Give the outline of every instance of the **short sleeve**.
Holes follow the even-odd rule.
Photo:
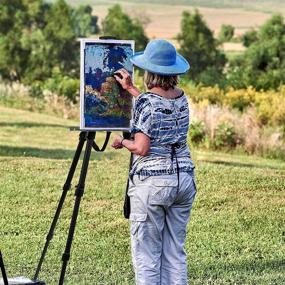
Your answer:
[[[132,128],[131,132],[134,133],[141,132],[150,137],[151,137],[151,127],[152,119],[151,104],[149,100],[149,99],[142,95],[137,99],[133,113]]]

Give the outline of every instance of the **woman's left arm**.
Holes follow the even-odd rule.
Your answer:
[[[141,132],[137,132],[134,136],[134,140],[123,139],[122,137],[118,136],[115,139],[112,145],[113,148],[118,149],[122,148],[123,147],[127,148],[129,151],[133,153],[141,156],[145,156],[148,154],[150,146],[150,139],[148,136]]]

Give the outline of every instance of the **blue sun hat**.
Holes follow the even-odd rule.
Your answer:
[[[144,51],[139,52],[135,53],[133,57],[130,59],[133,64],[143,69],[156,74],[163,75],[176,75],[186,73],[190,68],[190,66],[186,59],[178,53],[176,51],[175,47],[169,42],[165,40],[160,39],[156,40],[153,40],[148,43]]]

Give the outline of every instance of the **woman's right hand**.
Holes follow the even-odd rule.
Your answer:
[[[128,72],[128,71],[122,68],[122,69],[117,70],[114,74],[115,79],[121,84],[122,88],[126,90],[130,89],[134,87],[131,76]],[[116,74],[120,74],[121,76],[121,77],[118,75]]]
[[[123,89],[127,90],[132,96],[136,97],[141,93],[133,84],[131,75],[128,72],[128,71],[122,68],[122,69],[117,70],[114,74],[114,76],[117,81],[121,85]],[[115,74],[120,74],[120,76]]]

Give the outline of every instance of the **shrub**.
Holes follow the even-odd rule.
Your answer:
[[[79,95],[80,82],[79,79],[75,79],[68,76],[65,76],[61,74],[59,69],[58,68],[54,68],[52,73],[52,77],[47,80],[42,87],[42,90],[48,90],[60,96],[64,96],[68,98],[70,101],[75,102]]]
[[[68,99],[64,96],[59,96],[55,94],[48,90],[41,91],[41,97],[34,97],[30,96],[31,92],[31,88],[29,88],[19,83],[15,83],[8,85],[0,84],[0,104],[7,107],[38,112],[42,112],[47,114],[51,114],[66,118],[75,119],[79,119],[79,106],[77,101],[75,104]],[[36,85],[34,87],[36,90]]]
[[[285,124],[285,86],[281,87],[276,91],[271,91],[263,92],[265,91],[256,92],[255,97],[255,106],[257,110],[258,119],[260,123],[264,125],[268,124],[273,125],[281,125]]]
[[[235,108],[241,111],[242,111],[253,103],[255,98],[255,89],[251,87],[246,88],[248,89],[243,89],[235,90],[231,87],[226,93],[223,102],[226,105],[232,107],[230,108]]]
[[[206,131],[204,123],[201,121],[195,121],[191,123],[189,131],[190,141],[196,145],[203,143],[205,141]]]
[[[227,25],[223,24],[221,27],[218,37],[218,38],[221,43],[226,42],[227,42],[231,41],[234,35],[234,32],[235,28],[231,25]]]
[[[256,30],[252,29],[249,30],[243,34],[241,38],[242,40],[243,45],[246,47],[248,47],[255,42],[259,41],[258,40],[258,34]]]
[[[249,108],[254,108],[256,112],[257,123],[264,125],[281,126],[285,123],[285,85],[281,86],[276,90],[258,91],[254,88],[250,86],[246,88],[240,89],[229,88],[225,90],[222,89],[217,86],[211,87],[206,87],[201,85],[195,86],[190,82],[181,81],[181,86],[185,91],[185,92],[190,98],[193,103],[205,105],[214,105],[228,107],[239,110],[240,112],[244,112]]]
[[[198,103],[202,101],[210,104],[214,104],[221,105],[223,101],[224,93],[224,91],[217,86],[211,87],[207,87],[200,85],[199,84],[196,88],[190,85],[185,85],[187,86],[183,86],[186,92],[190,97],[193,102]]]
[[[215,131],[214,138],[212,142],[213,145],[215,149],[228,148],[234,148],[237,144],[237,135],[235,131],[233,126],[227,122],[221,122],[217,127]]]

